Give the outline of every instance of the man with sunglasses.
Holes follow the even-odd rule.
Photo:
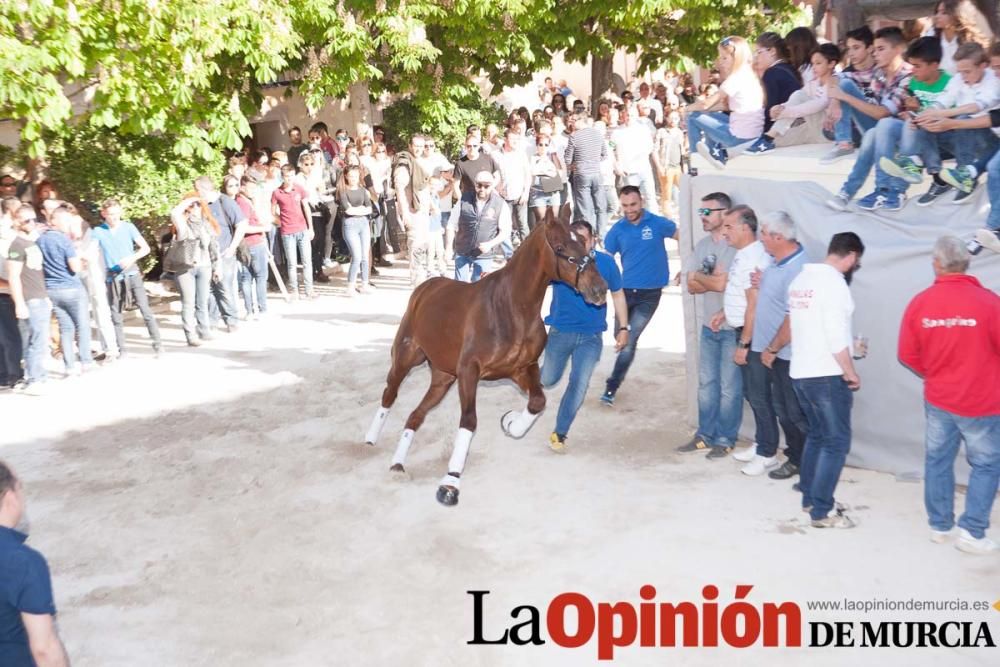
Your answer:
[[[465,192],[450,213],[446,231],[446,257],[455,252],[455,280],[467,282],[476,282],[491,269],[495,249],[511,237],[511,208],[494,190],[494,174],[484,170],[475,175],[473,192]]]
[[[36,242],[39,235],[39,224],[33,207],[24,204],[14,216],[16,236],[11,242],[5,257],[8,282],[22,339],[24,359],[24,381],[14,386],[14,390],[37,396],[44,389],[46,378],[45,360],[52,307],[47,294],[44,278],[42,253]]]
[[[570,369],[568,384],[559,405],[554,432],[550,435],[549,448],[556,453],[565,453],[567,435],[578,411],[583,403],[593,371],[600,359],[603,346],[603,332],[607,330],[607,305],[596,306],[588,303],[567,283],[553,282],[550,310],[545,322],[549,327],[541,370],[541,384],[548,389],[559,382],[569,361]],[[586,220],[577,220],[570,227],[593,259],[596,267],[608,285],[615,312],[615,350],[620,351],[628,342],[628,321],[626,300],[622,285],[622,276],[613,258],[604,252],[595,252],[594,229]]]
[[[492,175],[494,184],[499,183],[501,176],[501,167],[491,155],[482,152],[481,148],[482,144],[478,134],[470,131],[466,138],[465,145],[465,155],[459,158],[454,167],[455,191],[456,198],[466,194],[475,194],[475,179],[480,172],[486,171]]]
[[[732,207],[731,198],[724,193],[716,192],[703,197],[698,211],[706,236],[695,245],[686,282],[689,293],[701,296],[702,316],[699,350],[698,430],[690,441],[677,449],[681,452],[704,451],[711,459],[721,458],[727,455],[735,445],[742,418],[743,389],[740,369],[733,360],[737,340],[734,329],[721,318],[713,322],[714,316],[724,309],[724,296],[730,267],[738,249],[729,243],[723,233],[723,214]]]

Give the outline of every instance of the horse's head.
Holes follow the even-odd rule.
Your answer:
[[[589,303],[602,306],[606,301],[608,285],[598,271],[592,253],[593,245],[592,230],[578,227],[573,230],[569,224],[570,208],[565,204],[557,217],[549,208],[545,221],[545,235],[548,244],[554,254],[555,262],[555,279],[572,286]]]

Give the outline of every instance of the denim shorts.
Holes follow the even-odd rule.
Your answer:
[[[560,206],[561,202],[560,192],[546,193],[537,187],[532,186],[529,192],[529,206],[533,208],[550,206],[555,207]]]

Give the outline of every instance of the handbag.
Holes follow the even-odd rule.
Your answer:
[[[177,274],[184,273],[196,265],[201,241],[197,238],[192,238],[181,240],[175,238],[171,243],[163,259],[164,269],[168,272]]]
[[[249,246],[245,240],[241,240],[237,247],[236,254],[236,258],[243,266],[250,267],[252,263],[252,259]]]
[[[563,188],[563,182],[559,176],[551,176],[541,175],[539,178],[539,184],[540,188],[544,193],[549,194],[559,192],[561,192]]]

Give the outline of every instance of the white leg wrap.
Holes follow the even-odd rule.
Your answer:
[[[398,464],[402,465],[404,463],[415,434],[415,431],[411,429],[405,429],[401,435],[392,461],[393,465]]]
[[[448,472],[461,474],[464,470],[471,443],[473,432],[464,428],[460,428],[456,436],[453,451],[448,466]],[[457,483],[452,485],[457,487]]]
[[[440,486],[450,486],[459,489],[460,487],[460,478],[455,477],[450,474],[446,474],[440,482]]]
[[[374,445],[377,441],[383,427],[388,417],[390,409],[380,406],[377,411],[367,432],[365,442]]]
[[[541,413],[536,414],[532,414],[526,409],[511,415],[512,418],[508,425],[508,429],[512,437],[519,438],[523,437],[528,431]]]

